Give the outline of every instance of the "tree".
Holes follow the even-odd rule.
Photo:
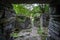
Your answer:
[[[33,4],[13,4],[13,6],[17,14],[17,15],[21,14],[20,15],[22,14],[22,15],[24,15],[28,17],[31,19],[31,22],[33,22],[35,16],[38,16],[37,13],[39,13],[40,9],[39,9],[38,3],[37,6],[34,6]],[[40,15],[39,15],[40,16]],[[34,23],[33,24],[34,24]]]

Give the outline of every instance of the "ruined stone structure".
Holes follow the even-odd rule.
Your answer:
[[[50,23],[49,23],[49,32],[48,35],[51,36],[47,38],[47,40],[60,40],[60,0],[29,0],[27,1],[27,0],[0,0],[0,31],[1,31],[1,36],[0,36],[0,40],[9,40],[10,36],[9,35],[10,35],[10,32],[11,32],[12,28],[8,28],[8,25],[9,27],[13,27],[14,28],[14,26],[12,24],[15,23],[13,21],[12,22],[9,19],[11,19],[11,20],[14,19],[14,16],[13,15],[14,15],[13,8],[11,4],[13,4],[13,3],[49,3],[50,4],[50,8],[51,10],[50,10],[51,12],[50,12]],[[8,34],[8,35],[4,35],[5,33]],[[6,36],[6,38],[4,36]],[[11,18],[11,17],[13,17]],[[5,29],[5,28],[7,28]],[[7,22],[8,21],[8,22]],[[7,29],[7,30],[6,30]],[[3,38],[2,38],[3,37]]]

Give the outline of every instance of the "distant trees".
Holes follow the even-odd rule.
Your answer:
[[[15,10],[17,15],[22,14],[20,15],[25,15],[26,17],[30,17],[31,18],[31,15],[35,21],[35,18],[33,17],[37,17],[40,16],[38,17],[42,16],[40,17],[44,20],[40,22],[44,22],[43,21],[45,22],[41,25],[46,25],[44,24],[48,21],[45,21],[48,20],[47,16],[49,17],[48,10],[49,12],[49,5],[47,4],[34,4],[36,5],[32,4],[13,4],[14,10]],[[30,9],[31,9],[31,10],[30,11]],[[32,20],[33,19],[31,19],[31,20]],[[48,24],[47,23],[47,25],[48,25]],[[47,19],[46,19],[46,18],[47,18]]]

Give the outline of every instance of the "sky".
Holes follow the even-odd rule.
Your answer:
[[[27,6],[25,6],[27,9],[32,10],[33,8],[34,7],[40,5],[38,4],[27,4]]]

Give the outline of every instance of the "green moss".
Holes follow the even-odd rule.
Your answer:
[[[46,40],[47,35],[42,28],[43,27],[39,27],[38,29],[38,33],[41,37],[42,40]]]
[[[47,36],[45,35],[41,35],[41,38],[42,40],[46,40]]]
[[[18,37],[18,33],[11,33],[11,36],[16,37]]]
[[[38,30],[38,34],[40,34],[40,36],[43,32],[43,31],[42,27],[39,27]]]

